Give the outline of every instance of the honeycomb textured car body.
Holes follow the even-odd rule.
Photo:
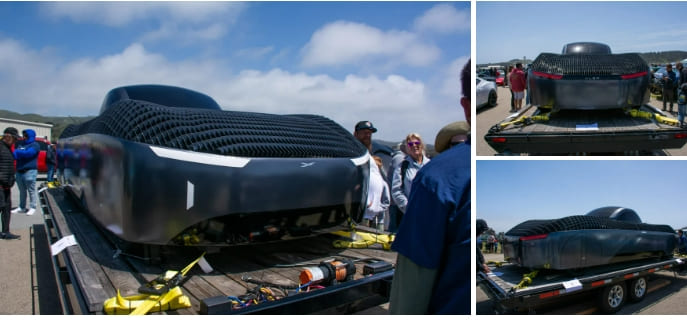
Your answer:
[[[225,245],[308,234],[351,221],[361,221],[366,201],[370,157],[366,149],[352,134],[330,119],[316,115],[282,115],[221,110],[214,101],[205,95],[178,87],[146,85],[115,88],[106,97],[98,117],[67,128],[60,137],[58,148],[61,174],[69,188],[102,226],[124,241],[143,244]]]

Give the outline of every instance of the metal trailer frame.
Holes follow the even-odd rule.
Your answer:
[[[545,131],[532,131],[529,123],[517,128],[500,129],[500,124],[512,121],[523,115],[526,110],[521,113],[513,115],[491,128],[484,137],[488,144],[499,153],[539,153],[558,154],[607,152],[651,151],[659,149],[674,149],[683,147],[687,141],[687,129],[674,126],[660,125],[652,129],[647,129],[630,124],[624,127],[616,125],[606,131],[600,123],[597,131],[577,131],[573,128],[557,127],[552,126]],[[664,115],[661,111],[646,103],[639,110]],[[597,117],[604,117],[604,111],[589,111],[595,113]],[[584,120],[580,120],[580,124],[589,124]]]
[[[36,243],[43,244],[43,252],[36,252],[37,262],[49,262],[50,270],[46,273],[56,275],[56,288],[39,298],[47,297],[54,301],[57,297],[62,306],[59,310],[51,310],[51,314],[103,314],[103,302],[113,296],[116,290],[121,290],[123,295],[130,295],[146,281],[164,271],[171,263],[162,264],[153,259],[122,253],[109,235],[93,221],[64,189],[49,189],[39,194],[46,213],[45,224],[49,233],[36,233]],[[213,262],[213,266],[222,268],[206,275],[201,273],[192,274],[182,288],[188,296],[195,300],[192,308],[167,311],[161,314],[306,314],[332,310],[339,313],[355,312],[388,302],[394,269],[367,275],[364,270],[359,271],[360,277],[320,289],[288,296],[272,302],[263,303],[232,312],[226,295],[224,289],[245,289],[245,285],[236,283],[237,277],[245,272],[234,270],[241,268],[247,272],[254,272],[272,278],[285,275],[291,276],[298,269],[286,267],[282,268],[269,266],[275,259],[262,257],[256,263],[252,252],[247,254],[236,252],[221,263]],[[328,258],[340,256],[362,256],[368,258],[386,258],[386,251],[379,249],[364,249],[348,251],[340,250],[330,253],[319,247],[311,254],[316,258]],[[51,256],[49,246],[66,235],[73,235],[79,243],[63,250],[59,255]],[[302,249],[293,249],[293,253],[277,256],[279,260],[297,259],[304,254]],[[315,245],[332,245],[329,238]],[[279,245],[284,243],[278,242],[255,246]],[[174,263],[187,263],[179,258]],[[246,259],[236,261],[236,255]],[[312,243],[306,243],[304,247],[311,247]],[[281,254],[283,250],[275,252]]]
[[[642,277],[664,270],[670,270],[683,265],[683,260],[679,258],[673,258],[668,260],[652,261],[640,261],[600,267],[590,271],[578,278],[570,274],[566,275],[562,271],[552,278],[535,278],[529,286],[519,289],[514,288],[518,284],[509,278],[522,277],[519,267],[513,264],[507,264],[499,268],[490,267],[490,269],[504,272],[504,275],[500,277],[482,272],[478,272],[478,284],[483,290],[495,303],[495,310],[500,314],[527,312],[532,311],[541,306],[553,302],[559,298],[606,287],[617,283]]]
[[[205,299],[201,301],[200,314],[211,315],[262,314],[278,315],[301,314],[310,314],[340,306],[356,303],[354,310],[349,307],[349,311],[353,311],[388,302],[390,296],[391,284],[395,270],[394,269],[359,279],[337,284],[317,290],[293,295],[274,301],[246,307],[236,310],[232,310],[232,302],[225,296],[218,296]]]

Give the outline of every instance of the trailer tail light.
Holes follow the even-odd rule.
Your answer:
[[[548,292],[540,294],[539,297],[540,299],[544,299],[557,296],[560,295],[560,291],[559,290],[555,290],[555,291]]]
[[[533,71],[532,73],[537,76],[541,77],[555,80],[559,80],[562,79],[563,75],[553,74],[541,72]]]
[[[492,142],[497,143],[504,143],[506,142],[506,138],[504,137],[494,137],[493,139],[492,137]]]
[[[645,76],[649,73],[647,71],[643,71],[645,72],[641,72],[632,74],[621,75],[621,79],[626,80],[641,77]]]
[[[521,241],[525,241],[542,239],[546,238],[548,235],[549,234],[539,234],[541,235],[536,235],[520,237],[519,240]]]

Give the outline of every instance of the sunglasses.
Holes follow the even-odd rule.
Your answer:
[[[420,146],[421,144],[421,142],[419,141],[412,141],[407,143],[408,147]]]

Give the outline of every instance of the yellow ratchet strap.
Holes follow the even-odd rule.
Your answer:
[[[538,272],[538,270],[534,270],[528,274],[523,275],[523,279],[514,287],[516,290],[527,286],[532,283],[532,280],[537,276]]]
[[[509,126],[513,125],[526,124],[530,124],[538,121],[540,122],[544,122],[549,121],[549,116],[547,113],[547,115],[525,116],[523,116],[513,121],[509,122],[500,123],[499,125],[500,129],[503,129]]]
[[[493,265],[497,267],[501,267],[504,263],[508,263],[505,261],[489,261],[488,260],[487,265]]]
[[[161,312],[191,307],[191,303],[188,297],[184,295],[180,287],[176,287],[161,296],[146,294],[140,294],[131,296],[123,297],[117,289],[117,297],[106,300],[104,304],[104,310],[106,314],[113,315],[143,315],[149,312]]]
[[[117,296],[109,299],[104,302],[104,310],[106,314],[115,315],[144,315],[150,312],[160,312],[164,311],[190,307],[190,300],[184,295],[178,285],[182,283],[183,279],[193,266],[198,263],[205,254],[204,253],[180,271],[175,271],[169,270],[138,289],[141,294],[124,297],[117,290]]]
[[[331,232],[332,234],[345,237],[352,240],[335,240],[332,245],[336,248],[354,248],[358,249],[363,248],[367,248],[377,243],[381,244],[384,250],[390,250],[394,237],[393,235],[389,235],[354,231],[343,231]]]
[[[677,120],[670,118],[657,114],[649,112],[642,111],[635,109],[629,111],[631,116],[637,118],[643,118],[651,120],[655,119],[657,122],[673,126],[679,126],[679,122]]]

